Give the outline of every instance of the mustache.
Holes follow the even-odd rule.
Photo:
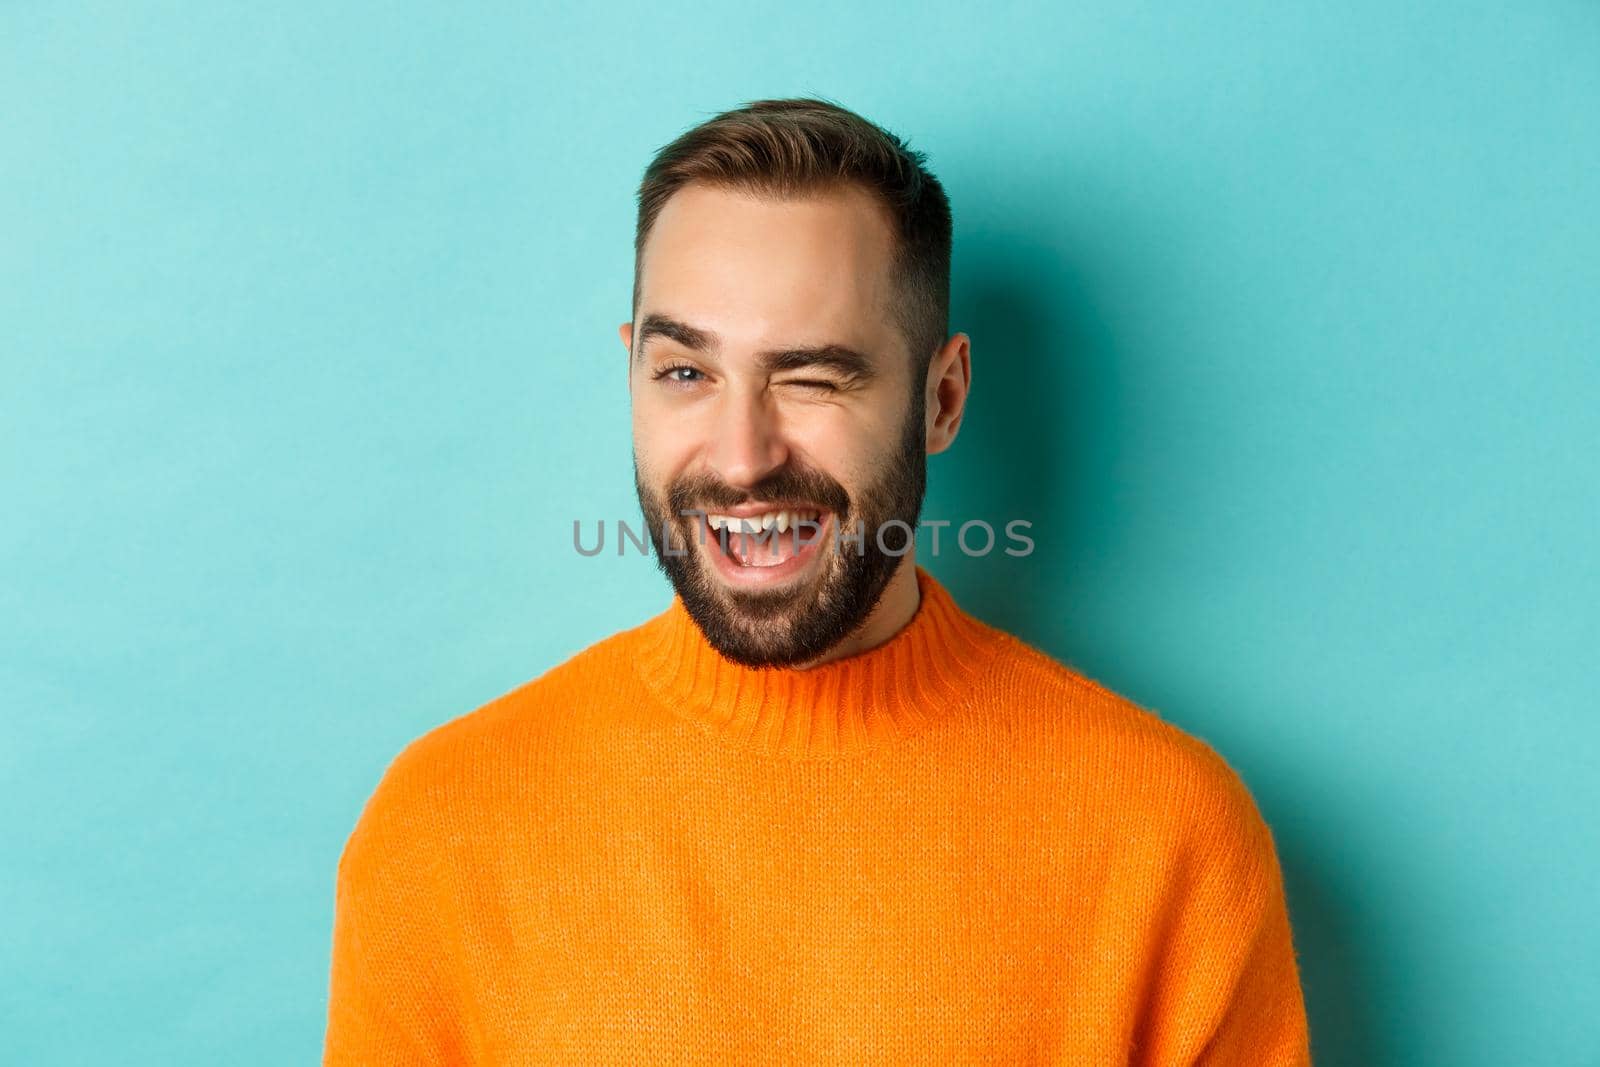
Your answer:
[[[758,501],[805,502],[838,515],[846,514],[850,505],[849,495],[839,483],[820,472],[798,468],[782,468],[747,489],[738,489],[710,475],[689,476],[673,482],[666,493],[669,506],[674,516],[681,516],[685,511],[735,507]]]

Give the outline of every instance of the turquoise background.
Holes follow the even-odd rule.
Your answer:
[[[1281,847],[1319,1064],[1600,1064],[1597,488],[1600,484],[1600,4],[951,4],[893,8],[852,4],[296,5],[11,2],[0,8],[0,856],[0,1028],[8,1064],[314,1063],[321,1051],[336,856],[385,765],[408,741],[666,605],[669,590],[647,559],[574,554],[571,521],[634,517],[624,360],[614,329],[628,315],[634,187],[652,150],[709,113],[758,97],[823,93],[906,135],[929,154],[956,207],[954,324],[975,342],[971,415],[953,452],[933,460],[927,517],[1032,518],[1034,556],[925,559],[963,603],[1214,744],[1250,783]]]

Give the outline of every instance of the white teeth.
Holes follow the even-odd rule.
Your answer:
[[[733,533],[757,533],[771,530],[775,527],[781,533],[797,527],[803,520],[814,524],[820,522],[821,512],[812,510],[804,511],[785,510],[744,517],[707,513],[706,520],[710,527],[717,530],[725,529]]]

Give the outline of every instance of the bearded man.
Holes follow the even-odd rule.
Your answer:
[[[1309,1063],[1306,1022],[1278,860],[1270,833],[1242,781],[1211,748],[1049,656],[967,614],[914,555],[927,456],[954,442],[971,386],[970,338],[948,332],[951,208],[924,155],[861,116],[823,100],[759,101],[714,117],[664,147],[647,167],[639,193],[632,316],[619,330],[628,361],[636,487],[658,561],[676,593],[669,608],[412,742],[389,766],[346,843],[339,866],[325,1064],[1014,1063],[1180,1065]]]

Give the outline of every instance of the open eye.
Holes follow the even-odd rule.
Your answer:
[[[657,371],[653,376],[654,380],[664,380],[677,384],[692,384],[702,379],[703,375],[699,369],[688,364],[679,363],[666,366]]]

